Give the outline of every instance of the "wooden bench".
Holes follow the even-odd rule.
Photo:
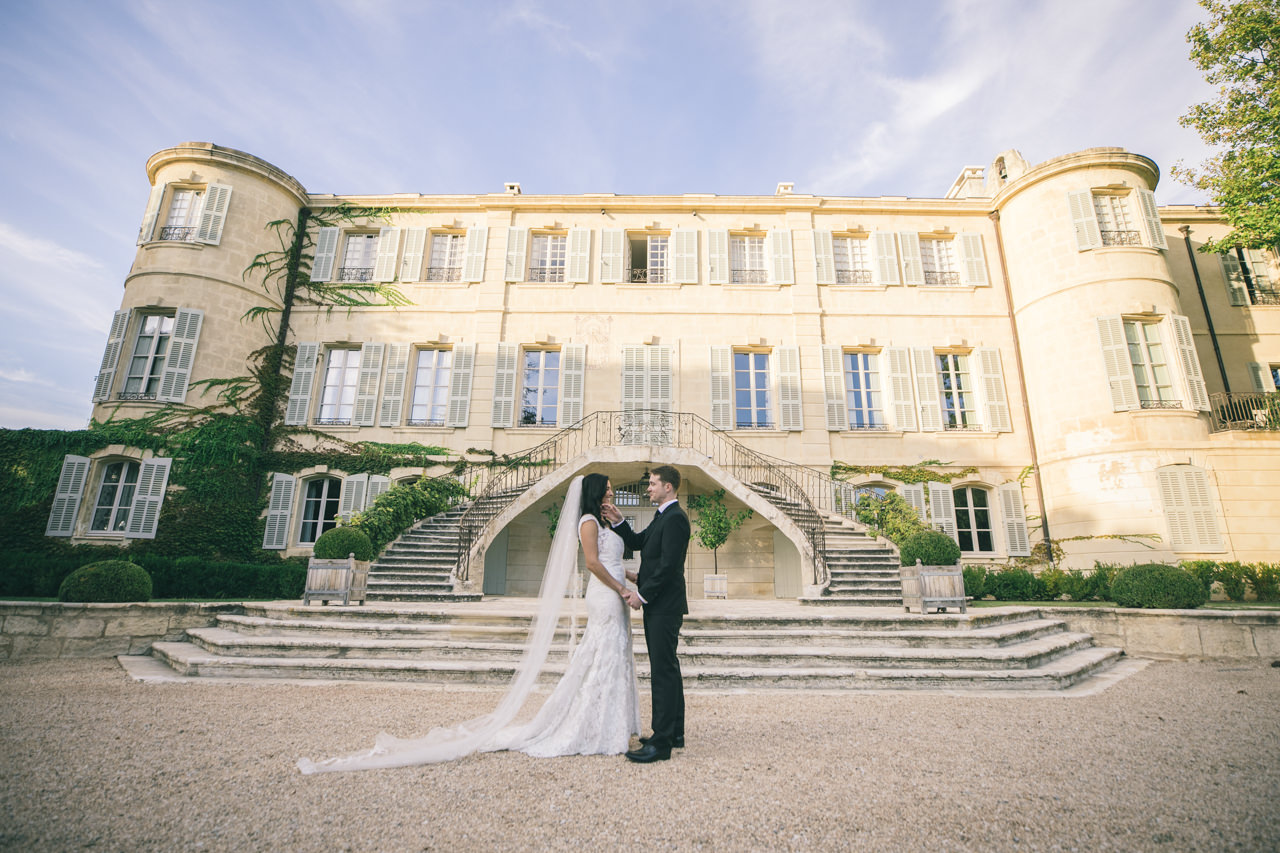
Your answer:
[[[369,563],[356,561],[353,553],[344,559],[321,559],[313,558],[309,561],[302,602],[304,606],[317,599],[326,604],[340,599],[343,606],[354,602],[363,605],[366,597]]]
[[[916,607],[921,614],[932,612],[945,612],[948,607],[958,607],[961,613],[967,613],[967,607],[961,563],[953,566],[923,566],[918,559],[914,566],[901,566],[901,575],[904,609],[909,612]]]

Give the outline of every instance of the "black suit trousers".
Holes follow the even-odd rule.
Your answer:
[[[685,709],[682,676],[677,653],[677,647],[684,614],[677,608],[645,605],[643,616],[646,643],[650,666],[650,678],[652,706],[653,745],[670,748],[676,737],[684,737]]]

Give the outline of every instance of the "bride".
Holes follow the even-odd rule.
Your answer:
[[[627,750],[632,735],[639,735],[639,701],[632,649],[630,607],[639,605],[638,593],[627,587],[622,561],[623,542],[603,520],[602,506],[612,505],[613,493],[609,479],[600,473],[574,477],[567,494],[545,568],[539,603],[521,661],[503,698],[492,713],[448,728],[437,728],[418,739],[400,739],[381,733],[370,750],[316,762],[304,758],[297,762],[302,773],[394,767],[449,761],[477,752],[512,750],[540,757],[585,754],[621,754]],[[568,585],[577,567],[577,539],[581,544],[591,576],[586,592],[587,625],[559,683],[529,723],[511,725],[535,685],[550,648]]]

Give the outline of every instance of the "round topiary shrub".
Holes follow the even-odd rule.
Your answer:
[[[915,533],[905,539],[900,549],[901,565],[913,566],[918,558],[923,565],[942,565],[951,566],[959,561],[961,554],[959,547],[951,538],[941,532],[929,530]]]
[[[1175,566],[1154,563],[1134,565],[1120,571],[1111,583],[1111,598],[1118,606],[1140,608],[1194,609],[1202,605],[1209,599],[1201,581],[1185,570]]]
[[[373,557],[373,546],[368,536],[356,528],[340,525],[325,532],[315,542],[313,556],[319,559],[344,559],[354,553],[356,561],[370,561]]]
[[[65,578],[58,591],[58,600],[65,602],[134,602],[150,600],[152,592],[152,578],[142,567],[124,560],[108,560],[87,564],[77,569]]]

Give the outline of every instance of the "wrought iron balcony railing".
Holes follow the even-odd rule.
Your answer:
[[[1255,305],[1265,305],[1269,306],[1280,305],[1280,291],[1267,287],[1255,287],[1249,291],[1250,302]]]
[[[350,417],[346,418],[317,418],[312,422],[318,426],[350,426],[352,422]]]
[[[1221,392],[1210,395],[1211,432],[1238,430],[1280,431],[1280,392],[1230,393]]]
[[[1183,408],[1182,403],[1176,400],[1140,400],[1140,407],[1143,409],[1179,409]]]
[[[406,423],[407,426],[426,427],[441,427],[445,426],[445,420],[442,418],[437,419],[427,418],[409,418]]]
[[[732,283],[767,283],[767,271],[762,269],[739,269],[735,268],[731,270],[731,275],[730,279]]]
[[[157,400],[157,396],[156,392],[128,391],[121,391],[116,394],[116,399],[122,401],[153,401]]]
[[[565,281],[565,266],[531,266],[528,271],[528,276],[527,280],[530,282],[557,283]]]
[[[634,283],[666,283],[668,280],[668,270],[663,267],[652,267],[648,268],[631,268],[630,281]]]
[[[873,283],[873,277],[871,269],[836,269],[836,282],[839,284],[866,284],[868,285]]]
[[[1103,246],[1138,246],[1142,245],[1140,232],[1128,230],[1104,230],[1100,232]]]
[[[337,269],[337,276],[336,280],[340,282],[367,282],[371,280],[373,275],[374,267],[342,267]]]
[[[164,241],[191,242],[195,240],[197,228],[193,226],[163,226],[160,231],[159,240]]]
[[[948,271],[930,271],[926,270],[924,274],[925,285],[944,286],[957,286],[961,283],[959,273]]]
[[[459,281],[461,278],[461,267],[427,267],[426,281],[431,282],[448,282]]]

